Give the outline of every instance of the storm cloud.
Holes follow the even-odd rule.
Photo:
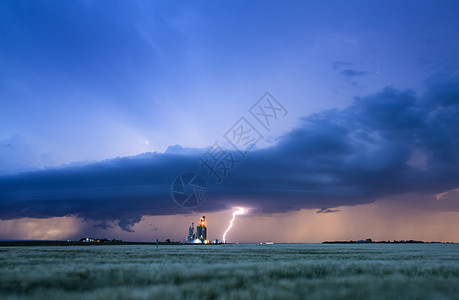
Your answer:
[[[386,88],[375,94],[355,99],[352,105],[342,110],[334,109],[328,110],[302,118],[301,125],[282,136],[271,147],[250,151],[244,159],[236,152],[231,152],[239,161],[231,172],[218,184],[200,164],[199,156],[207,150],[189,150],[175,147],[164,153],[148,153],[132,157],[112,159],[81,166],[71,166],[12,175],[0,176],[0,218],[4,220],[25,217],[42,218],[71,215],[102,222],[117,221],[121,228],[128,231],[146,215],[159,215],[180,214],[192,212],[176,205],[171,196],[171,185],[176,176],[184,172],[197,172],[207,180],[209,190],[206,201],[194,211],[216,211],[237,205],[249,206],[259,213],[282,212],[307,208],[326,210],[334,207],[366,203],[389,196],[405,193],[439,193],[459,187],[459,79],[430,80],[425,91],[421,96],[410,90],[402,91],[392,88]]]

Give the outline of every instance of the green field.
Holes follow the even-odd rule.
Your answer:
[[[0,299],[83,299],[273,299],[459,299],[459,245],[455,244],[291,244],[281,245],[234,244],[230,245],[193,245],[171,246],[135,245],[0,247]]]

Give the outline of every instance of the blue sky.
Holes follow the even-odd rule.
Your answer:
[[[152,156],[138,166],[116,160],[107,162],[124,173],[127,167],[139,181],[134,188],[127,183],[125,196],[139,205],[126,207],[126,199],[104,216],[105,200],[94,201],[94,216],[79,209],[81,203],[100,197],[74,176],[76,165],[93,162],[83,174],[104,173],[104,160],[153,152],[164,153],[169,146],[204,149],[219,139],[268,90],[288,111],[288,116],[276,123],[271,132],[263,132],[264,139],[230,179],[214,188],[216,200],[201,210],[218,211],[235,203],[256,206],[261,197],[276,199],[292,194],[292,201],[283,205],[265,205],[263,212],[284,212],[293,209],[318,208],[367,203],[388,195],[419,192],[435,194],[458,188],[455,181],[457,161],[457,93],[459,62],[458,2],[454,1],[354,1],[348,2],[328,1],[193,1],[87,1],[1,1],[0,6],[0,175],[4,204],[2,218],[78,216],[104,222],[120,220],[126,230],[144,215],[167,214],[172,208],[161,205],[145,206],[145,199],[163,199],[180,161],[193,170],[196,157],[174,158],[167,154]],[[42,190],[32,193],[29,179],[54,187],[54,175],[45,175],[47,168],[63,166],[55,173],[68,179],[64,186],[81,194],[80,203],[65,196],[65,189],[50,196]],[[136,167],[142,169],[153,164],[162,166],[148,175],[157,180],[142,193],[146,178],[134,172]],[[283,186],[271,193],[258,192],[271,183],[271,179]],[[119,184],[117,179],[101,177],[101,189]],[[263,167],[270,158],[277,160],[273,167]],[[255,186],[245,184],[249,178],[257,178]],[[386,176],[397,179],[378,185]],[[330,189],[321,187],[324,182],[333,183]],[[226,203],[236,194],[239,200]]]
[[[149,151],[163,151],[170,145],[178,144],[191,147],[206,147],[217,138],[267,90],[291,109],[288,120],[278,131],[297,125],[298,118],[323,109],[348,105],[354,96],[368,94],[388,85],[400,88],[420,89],[426,79],[439,73],[451,73],[457,70],[458,35],[454,11],[455,3],[381,2],[368,3],[364,1],[350,3],[292,2],[287,5],[280,2],[218,2],[172,3],[166,2],[107,2],[77,1],[72,3],[4,1],[2,5],[0,62],[1,122],[0,139],[10,144],[17,143],[19,148],[29,148],[31,160],[18,162],[18,167],[58,165],[75,161],[95,160],[137,154]],[[343,70],[353,70],[364,73],[360,75],[346,75]],[[2,153],[6,160],[13,153]],[[6,171],[16,171],[11,165]]]

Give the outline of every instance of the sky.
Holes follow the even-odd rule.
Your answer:
[[[248,213],[238,216],[227,238],[235,242],[313,242],[370,238],[377,240],[411,239],[459,242],[459,29],[458,1],[173,1],[47,1],[1,1],[0,11],[0,239],[78,239],[85,236],[115,238],[131,241],[184,240],[190,224],[206,214],[210,239],[221,239],[236,207],[245,207]],[[183,205],[177,195],[177,179],[186,178],[195,173],[205,187],[195,205]],[[185,195],[197,191],[188,185]]]

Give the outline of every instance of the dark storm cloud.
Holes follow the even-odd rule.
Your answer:
[[[335,209],[329,209],[323,208],[317,211],[315,212],[319,214],[322,213],[331,213],[338,212],[341,210]]]
[[[278,139],[277,144],[269,148],[252,151],[236,165],[236,169],[223,178],[222,184],[215,184],[214,178],[206,177],[210,191],[200,210],[214,211],[237,205],[252,207],[259,212],[280,212],[305,208],[331,208],[343,205],[356,205],[384,197],[404,193],[437,193],[459,187],[459,80],[436,79],[429,82],[428,91],[421,97],[412,92],[387,88],[376,94],[362,98],[356,98],[352,105],[343,110],[331,109],[303,118],[301,125]],[[118,220],[122,229],[131,230],[132,225],[140,221],[143,215],[164,215],[190,212],[177,206],[172,200],[170,194],[171,184],[177,175],[183,172],[197,172],[204,175],[207,171],[201,167],[196,150],[189,151],[176,146],[163,154],[146,154],[134,157],[113,159],[89,165],[33,172],[0,177],[0,219],[12,219],[22,217],[33,217],[42,218],[75,214],[83,218],[104,222]]]
[[[123,229],[129,231],[131,226],[141,220],[142,215],[149,214],[170,214],[182,212],[175,206],[170,197],[170,186],[175,177],[185,170],[192,170],[196,165],[196,157],[192,156],[171,154],[145,154],[130,158],[120,158],[104,161],[86,166],[70,167],[0,177],[1,219],[12,219],[20,217],[35,217],[39,218],[75,214],[83,218],[100,221],[106,221],[119,220],[119,226]]]

